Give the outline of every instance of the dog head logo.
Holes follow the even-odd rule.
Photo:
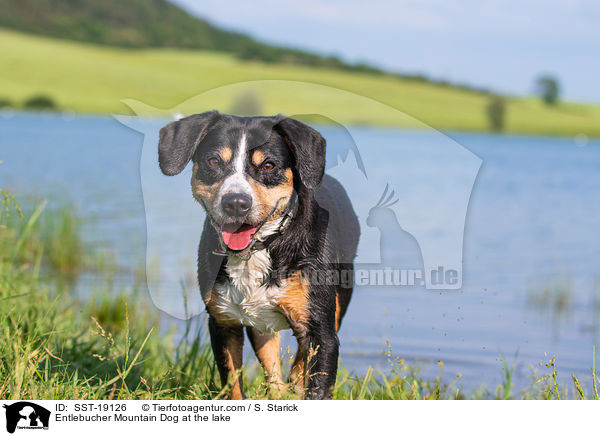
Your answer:
[[[43,407],[31,402],[26,402],[17,402],[10,405],[4,405],[6,416],[6,428],[9,433],[14,433],[17,428],[22,429],[48,429],[50,416],[51,412]]]

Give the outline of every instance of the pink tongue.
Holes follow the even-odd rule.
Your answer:
[[[238,251],[246,248],[251,242],[253,236],[257,229],[247,224],[240,225],[226,225],[221,229],[224,243],[232,250]]]

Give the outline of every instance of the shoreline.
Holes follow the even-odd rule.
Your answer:
[[[581,133],[554,133],[519,131],[506,131],[500,132],[482,129],[455,129],[437,128],[430,126],[426,128],[404,125],[352,123],[346,123],[341,127],[350,128],[355,128],[385,130],[397,130],[424,133],[432,130],[454,139],[454,135],[475,135],[479,134],[510,138],[535,138],[562,139],[575,138],[583,134],[585,140],[590,142],[583,145],[592,145],[600,140],[600,132],[596,135],[589,135]],[[118,122],[117,117],[133,117],[140,118],[146,121],[161,121],[168,122],[172,119],[161,116],[134,115],[130,112],[126,113],[84,112],[53,110],[42,110],[38,111],[22,109],[6,108],[0,108],[0,122],[9,120],[18,116],[40,117],[48,119],[59,118],[63,121],[72,121],[78,119],[113,119]],[[308,123],[317,126],[329,127],[339,125],[333,123]]]

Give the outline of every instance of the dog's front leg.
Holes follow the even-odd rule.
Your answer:
[[[285,386],[282,379],[280,357],[280,334],[276,333],[272,334],[262,333],[258,330],[252,327],[247,327],[247,333],[253,348],[258,359],[263,367],[270,392],[273,393],[284,390]]]
[[[229,383],[233,383],[230,392],[230,399],[235,400],[239,400],[244,399],[242,370],[243,358],[243,326],[237,326],[227,327],[219,325],[213,317],[209,316],[208,322],[212,348],[220,375],[222,386],[224,389]]]
[[[306,386],[305,399],[331,399],[333,392],[333,388],[336,380],[339,350],[339,342],[333,320],[331,322],[323,323],[313,323],[308,329],[305,336],[299,340],[299,345],[302,349],[302,353],[306,358]]]

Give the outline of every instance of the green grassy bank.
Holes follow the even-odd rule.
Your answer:
[[[151,306],[143,292],[132,288],[117,292],[109,286],[97,290],[89,300],[82,301],[73,296],[72,285],[76,275],[93,267],[99,283],[113,272],[113,268],[104,266],[81,240],[79,219],[70,207],[62,206],[52,209],[43,202],[22,214],[9,194],[0,192],[0,399],[214,399],[223,398],[209,345],[197,320],[188,322],[182,340],[174,340],[174,333],[159,332],[158,310]],[[492,390],[462,391],[460,375],[445,377],[441,363],[439,377],[426,379],[420,375],[418,367],[408,365],[390,351],[386,353],[390,366],[384,371],[370,369],[360,376],[347,372],[341,363],[334,394],[335,399],[511,399],[518,398],[539,399],[598,398],[596,384],[600,379],[595,374],[593,388],[585,392],[574,375],[571,386],[559,386],[554,360],[545,364],[540,375],[533,378],[530,388],[517,392],[513,386],[513,368],[504,362],[502,384]],[[296,398],[294,393],[269,394],[261,371],[255,365],[245,369],[245,387],[249,398]]]
[[[382,74],[345,71],[326,68],[244,61],[230,54],[206,51],[163,49],[123,49],[72,42],[0,30],[0,100],[18,107],[33,96],[41,95],[50,97],[60,110],[93,113],[127,113],[127,108],[119,101],[131,98],[161,109],[171,108],[190,98],[213,88],[242,81],[267,80],[285,80],[315,83],[344,90],[379,101],[437,129],[483,131],[489,129],[486,109],[491,97],[482,93]],[[506,98],[505,132],[517,133],[600,136],[600,106],[564,103],[551,107],[535,99]],[[399,121],[382,108],[369,109],[340,98],[338,94],[325,88],[308,94],[301,88],[279,92],[275,89],[256,96],[250,105],[265,114],[314,112],[316,106],[343,123],[378,125],[398,125]],[[216,95],[206,95],[203,106],[226,112],[236,108],[236,102],[219,99]]]

